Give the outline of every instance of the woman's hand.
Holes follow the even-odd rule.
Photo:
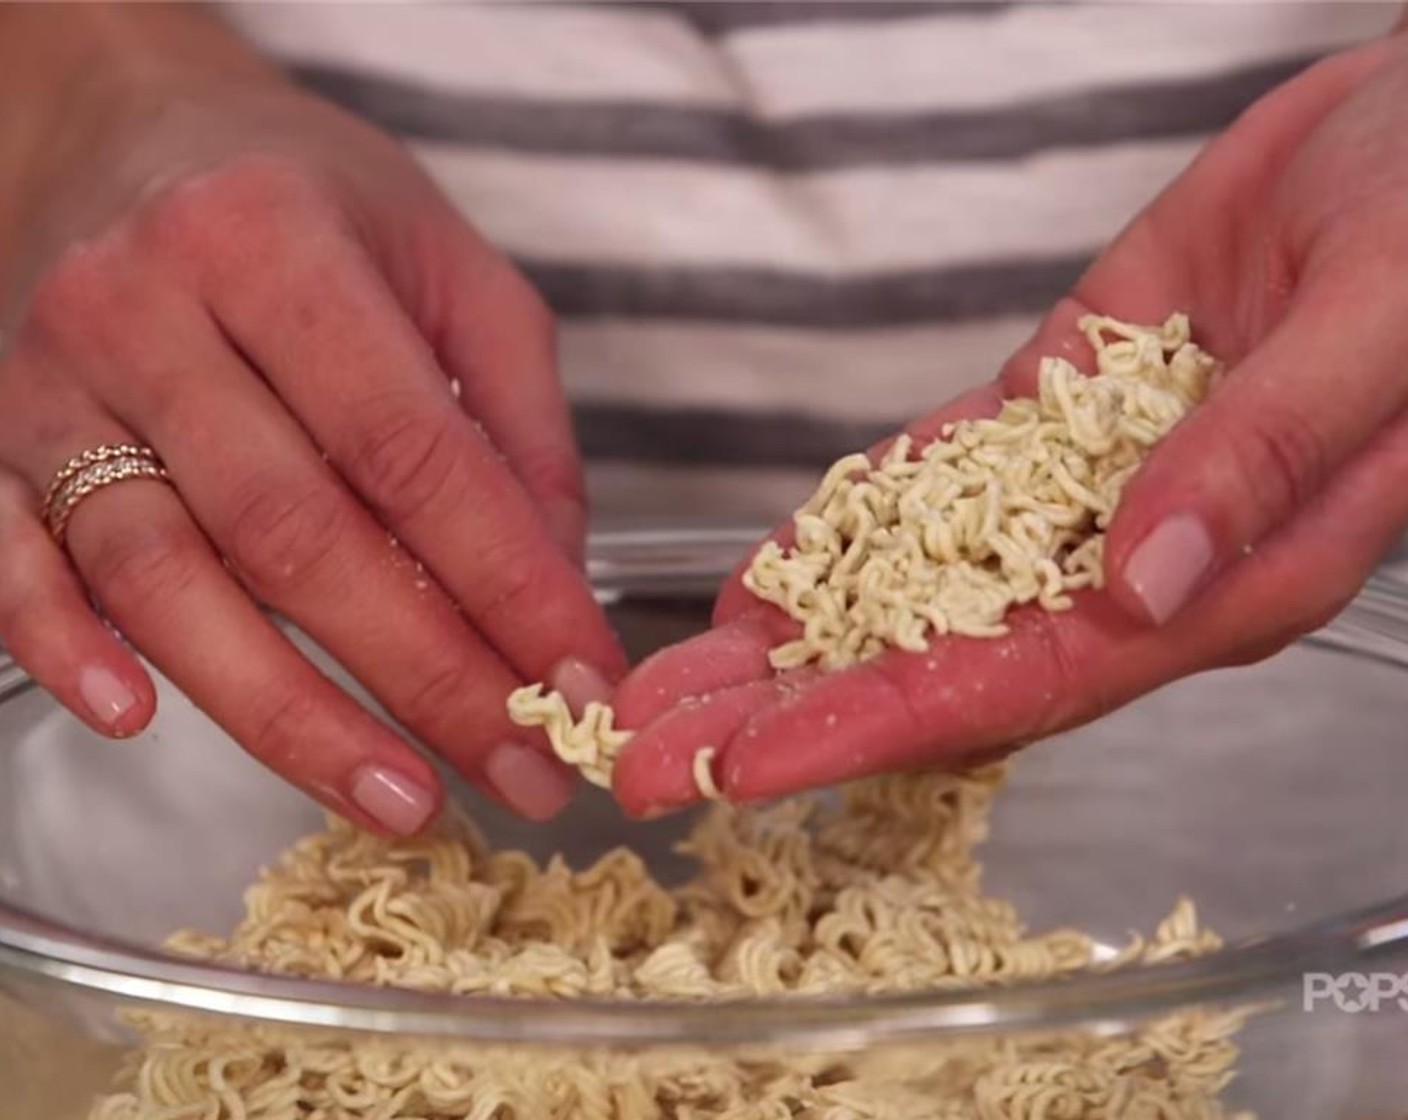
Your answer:
[[[416,831],[437,811],[440,787],[431,765],[306,661],[255,604],[266,604],[294,621],[339,660],[399,720],[462,772],[529,816],[549,816],[568,798],[570,781],[542,743],[508,722],[503,700],[521,682],[546,678],[578,690],[623,671],[623,656],[577,565],[585,532],[580,469],[554,368],[553,327],[541,301],[514,269],[467,227],[406,154],[388,138],[284,83],[204,15],[189,9],[42,6],[3,29],[0,74],[28,83],[25,113],[51,112],[46,142],[15,156],[9,242],[0,261],[7,297],[0,391],[0,637],[30,673],[97,731],[134,734],[153,714],[154,690],[140,663],[89,608],[89,593],[120,632],[255,756],[335,810],[365,825],[401,834]],[[74,510],[63,554],[36,514],[40,497],[66,459],[102,444],[149,443],[167,464],[172,484],[127,480],[96,492]],[[25,59],[48,48],[85,65],[45,102],[42,70]]]
[[[615,699],[620,725],[641,729],[616,766],[616,794],[629,809],[646,814],[693,801],[692,757],[702,745],[716,748],[716,776],[729,798],[748,801],[883,771],[942,766],[994,757],[1019,744],[1084,722],[1182,675],[1265,657],[1338,613],[1408,522],[1408,42],[1401,35],[1320,63],[1256,105],[1126,230],[1004,369],[998,381],[915,426],[929,438],[947,418],[995,412],[1000,396],[1033,395],[1038,357],[1057,353],[1090,362],[1074,323],[1088,309],[1138,322],[1161,322],[1172,310],[1188,311],[1200,342],[1231,369],[1213,398],[1174,430],[1131,483],[1107,537],[1107,592],[1083,594],[1069,613],[1017,610],[1001,640],[938,639],[926,655],[894,651],[845,672],[772,674],[767,650],[798,633],[796,624],[731,581],[719,600],[712,632],[656,656],[628,678]]]

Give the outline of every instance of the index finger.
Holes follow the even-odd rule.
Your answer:
[[[1082,591],[1069,611],[1054,614],[1032,604],[1007,615],[1008,634],[998,637],[943,636],[921,654],[893,650],[845,670],[825,673],[810,669],[725,686],[636,723],[626,702],[618,705],[622,725],[641,728],[615,765],[615,794],[630,812],[653,812],[680,807],[698,798],[691,779],[694,757],[703,745],[715,748],[715,779],[730,801],[755,801],[884,772],[959,764],[977,753],[1031,741],[1096,718],[1154,686],[1192,671],[1207,646],[1208,622],[1200,635],[1180,625],[1156,632],[1133,620],[1104,594]],[[733,640],[753,642],[752,655],[765,657],[769,640],[764,628],[741,621],[730,626]]]

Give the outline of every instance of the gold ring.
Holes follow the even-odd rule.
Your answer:
[[[110,444],[89,450],[71,459],[60,468],[46,493],[40,513],[55,541],[62,546],[65,540],[68,522],[77,506],[88,496],[113,483],[134,479],[170,480],[166,470],[153,448],[134,444]]]

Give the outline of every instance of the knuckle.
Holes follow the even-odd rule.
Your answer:
[[[164,360],[162,348],[151,344],[168,326],[164,300],[159,298],[161,281],[131,248],[125,235],[117,234],[67,249],[36,285],[27,308],[24,331],[3,379],[54,399],[64,392],[94,393],[105,400],[141,398],[143,410],[159,421],[165,418],[186,380]],[[72,417],[72,405],[61,413]]]
[[[327,562],[345,536],[346,518],[342,503],[331,488],[321,485],[264,483],[235,503],[229,529],[229,560],[256,593],[272,601],[282,598],[324,570]]]
[[[263,154],[242,156],[215,169],[178,181],[156,195],[144,210],[139,225],[143,242],[163,259],[204,264],[221,261],[258,259],[287,225],[290,213],[303,213],[320,191],[308,169],[291,161]]]
[[[76,244],[67,248],[37,281],[30,295],[26,315],[26,325],[49,343],[73,340],[100,334],[113,318],[117,295],[121,289],[123,271],[120,252],[112,243],[95,241]]]
[[[1281,510],[1296,508],[1309,500],[1324,475],[1330,457],[1325,440],[1311,420],[1296,409],[1265,404],[1230,434],[1227,443],[1236,457],[1243,485],[1260,506]]]
[[[282,775],[297,780],[310,750],[315,748],[316,738],[312,731],[319,718],[320,700],[303,689],[279,689],[266,705],[244,745],[251,754]]]
[[[475,613],[480,623],[491,629],[502,621],[522,620],[541,613],[549,603],[544,597],[546,581],[543,577],[540,560],[527,550],[512,542],[503,541],[482,548],[479,558],[479,569],[483,582],[482,601]]]
[[[427,510],[461,495],[466,485],[465,467],[451,419],[445,416],[395,412],[368,425],[349,458],[347,472],[354,486],[381,515],[398,524],[414,520]]]
[[[529,491],[540,496],[568,501],[585,508],[587,497],[584,479],[578,462],[570,452],[551,449],[522,454],[517,457],[516,471]]]
[[[440,660],[437,664],[417,675],[414,684],[396,704],[397,716],[409,726],[425,730],[438,728],[454,718],[454,714],[462,712],[473,687],[475,675],[472,667],[459,657],[451,656]]]
[[[200,577],[201,547],[191,527],[168,523],[148,522],[127,525],[98,544],[86,565],[88,581],[101,600],[113,613],[125,616],[160,614],[187,592]]]

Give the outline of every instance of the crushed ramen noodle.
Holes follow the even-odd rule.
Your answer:
[[[632,732],[614,728],[615,712],[610,706],[599,702],[588,702],[580,720],[574,720],[564,695],[555,691],[545,692],[542,683],[516,689],[507,699],[509,718],[522,727],[542,727],[556,755],[594,784],[610,789],[616,757],[632,737]],[[692,764],[693,777],[700,796],[716,801],[723,796],[713,772],[714,748],[704,747],[695,754]]]
[[[978,988],[1197,956],[1220,946],[1184,899],[1155,931],[1098,964],[1092,939],[1075,929],[1028,930],[1010,903],[984,893],[974,847],[983,839],[1004,768],[991,767],[964,775],[894,776],[856,783],[834,800],[799,798],[759,810],[712,805],[682,847],[698,866],[693,878],[671,890],[653,879],[637,856],[621,849],[578,871],[556,856],[542,866],[520,851],[490,851],[467,823],[455,822],[420,840],[385,842],[339,821],[297,844],[247,892],[245,917],[229,938],[186,931],[170,941],[173,951],[268,972],[441,992],[562,1000],[578,997],[685,1000]],[[924,1043],[906,1050],[845,1054],[706,1051],[570,1052],[333,1035],[144,1012],[132,1017],[143,1038],[114,1091],[95,1103],[89,1120],[988,1120],[1232,1120],[1219,1095],[1232,1078],[1242,1014],[1189,1011],[1115,1035],[1090,1029]]]
[[[581,720],[575,720],[564,697],[556,691],[545,692],[542,683],[516,689],[507,700],[509,717],[520,726],[543,728],[555,754],[565,762],[577,768],[587,780],[604,788],[611,788],[611,778],[616,757],[632,737],[631,732],[614,728],[614,711],[610,706],[594,701],[586,704]]]
[[[1097,373],[1086,377],[1064,358],[1047,356],[1040,365],[1038,397],[1007,400],[996,418],[958,420],[916,454],[910,437],[900,436],[876,467],[863,453],[842,458],[827,472],[817,491],[794,516],[795,542],[789,549],[770,541],[760,549],[744,576],[744,585],[755,595],[778,606],[802,626],[802,634],[770,652],[773,667],[784,669],[816,662],[824,669],[841,668],[875,656],[887,647],[922,652],[930,635],[1000,636],[1008,609],[1033,602],[1052,612],[1070,607],[1069,591],[1101,585],[1104,533],[1125,484],[1151,449],[1206,394],[1219,364],[1191,341],[1187,316],[1173,315],[1160,327],[1138,326],[1090,315],[1079,324],[1095,352]]]

